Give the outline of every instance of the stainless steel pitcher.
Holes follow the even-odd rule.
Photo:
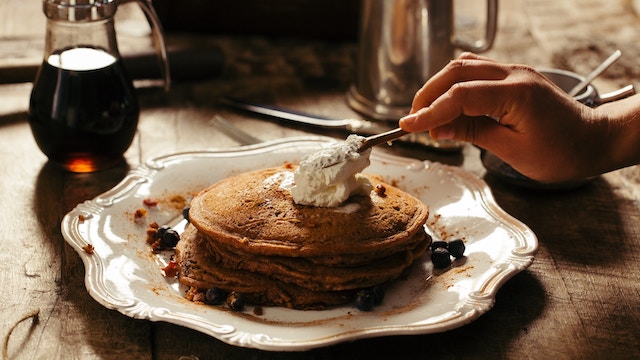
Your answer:
[[[383,120],[396,120],[409,112],[414,95],[424,82],[437,72],[453,58],[456,49],[479,53],[488,50],[492,45],[496,33],[498,0],[487,0],[486,26],[484,39],[469,43],[455,38],[454,13],[453,0],[363,0],[361,11],[358,58],[355,81],[347,95],[347,102],[355,110],[374,119]]]

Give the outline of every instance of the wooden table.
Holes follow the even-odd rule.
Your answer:
[[[566,191],[534,191],[511,186],[485,173],[476,148],[467,145],[461,154],[446,155],[421,148],[393,145],[392,153],[456,165],[486,180],[500,206],[532,229],[540,241],[539,251],[532,266],[507,282],[498,293],[494,308],[470,324],[447,332],[429,335],[395,336],[354,341],[304,352],[276,353],[232,346],[195,331],[171,324],[133,319],[99,305],[84,289],[84,265],[76,252],[65,242],[60,230],[61,218],[77,204],[98,195],[116,185],[130,169],[159,154],[204,147],[229,148],[239,144],[208,122],[214,114],[220,114],[238,127],[265,140],[316,133],[306,128],[285,126],[215,105],[218,96],[228,94],[244,96],[322,115],[357,117],[343,99],[352,79],[355,44],[297,40],[208,36],[223,51],[227,67],[215,78],[176,84],[168,95],[156,87],[138,85],[143,110],[137,136],[125,156],[129,165],[91,174],[70,174],[51,166],[33,141],[26,114],[31,83],[0,85],[0,184],[2,197],[0,275],[0,332],[9,358],[40,359],[62,358],[139,359],[230,359],[439,358],[630,359],[640,357],[640,166],[632,167],[606,174],[577,189]],[[640,22],[625,0],[607,2],[522,0],[502,3],[498,39],[489,55],[499,60],[525,62],[540,66],[566,66],[583,74],[603,59],[611,45],[633,55],[639,51],[634,46]],[[40,12],[37,3],[9,0],[1,3],[0,47],[22,41],[37,47],[41,22],[31,27],[24,25],[26,11]],[[632,56],[608,77],[599,78],[595,85],[608,91],[638,80],[638,56]],[[185,41],[185,36],[175,36],[172,41]],[[344,133],[321,133],[342,138]],[[566,55],[591,54],[577,59]]]

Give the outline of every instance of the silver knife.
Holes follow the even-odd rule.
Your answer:
[[[372,135],[382,133],[395,128],[392,124],[356,119],[333,119],[290,110],[268,105],[254,103],[243,100],[228,97],[224,97],[220,100],[225,105],[252,113],[270,117],[276,120],[300,124],[308,125],[320,128],[331,129],[338,129],[364,136]],[[426,131],[419,133],[410,133],[398,139],[404,142],[417,144],[441,151],[452,152],[460,152],[464,143],[459,141],[451,140],[436,140],[430,137]]]

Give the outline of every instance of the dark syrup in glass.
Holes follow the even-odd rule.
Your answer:
[[[137,127],[139,112],[139,107],[133,86],[125,72],[121,61],[99,49],[87,48],[74,52],[75,48],[56,55],[43,62],[35,82],[30,101],[29,120],[34,137],[41,150],[53,162],[60,165],[67,170],[75,172],[90,172],[110,167],[122,162],[124,153],[132,143]]]

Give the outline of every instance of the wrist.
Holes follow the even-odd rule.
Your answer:
[[[602,150],[598,159],[599,172],[602,173],[633,165],[640,163],[640,94],[626,99],[602,105],[595,110],[596,120],[601,126],[597,126],[599,133],[598,137],[602,143],[601,146],[595,146]]]

